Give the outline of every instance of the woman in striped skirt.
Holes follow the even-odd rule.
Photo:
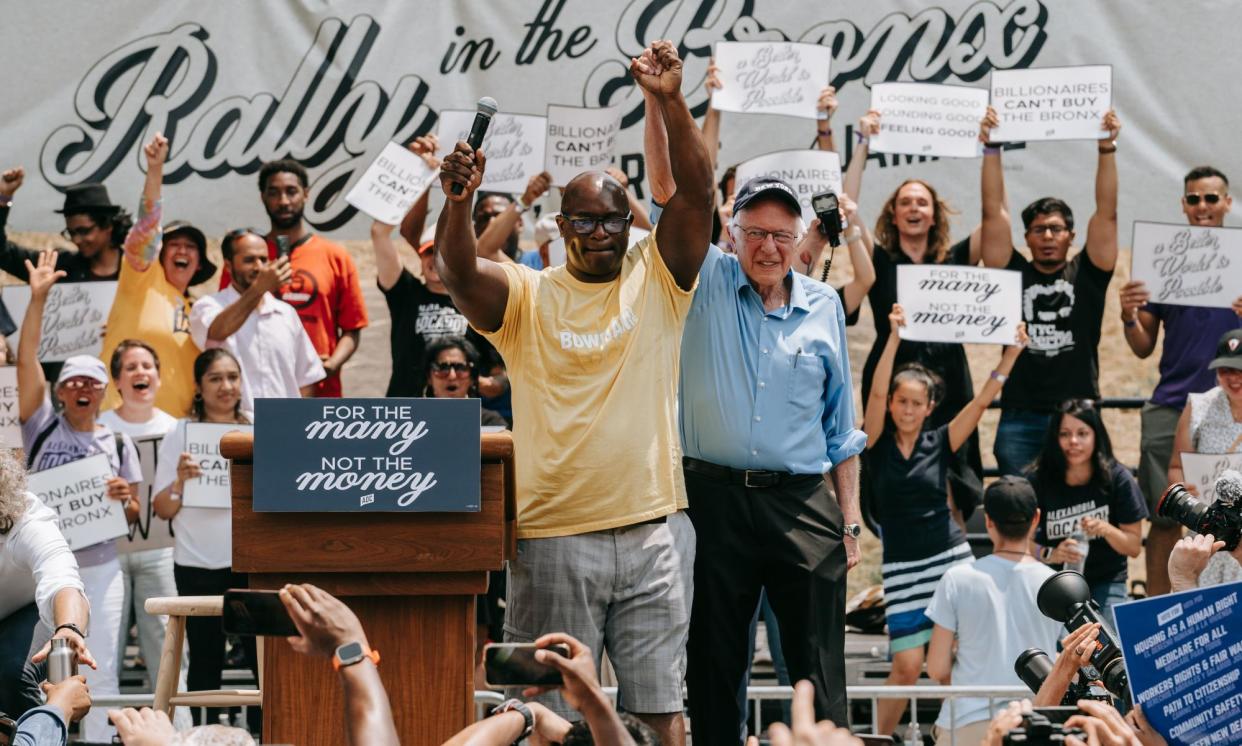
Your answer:
[[[918,363],[904,366],[893,375],[893,365],[905,320],[901,306],[894,303],[889,318],[892,331],[877,365],[865,410],[864,430],[868,438],[866,458],[883,545],[883,581],[892,668],[886,684],[909,685],[916,683],[924,662],[924,649],[933,625],[924,613],[939,579],[950,566],[973,560],[962,526],[963,520],[948,491],[948,471],[952,455],[973,434],[986,407],[995,398],[1027,341],[1024,325],[1019,325],[1017,344],[1005,347],[1000,363],[983,388],[951,421],[938,427],[924,427],[942,394],[940,379]],[[891,735],[903,713],[908,699],[886,699],[879,702],[878,733]]]

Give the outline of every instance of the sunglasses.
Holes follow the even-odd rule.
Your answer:
[[[70,379],[63,382],[61,385],[70,390],[88,389],[96,391],[102,390],[106,388],[106,384],[94,380]]]
[[[1062,402],[1057,406],[1060,413],[1068,413],[1072,411],[1090,411],[1096,409],[1096,402],[1091,399],[1069,399]]]
[[[469,373],[473,366],[469,363],[454,362],[450,363],[435,362],[430,365],[433,374],[447,377],[451,373],[460,375]]]
[[[85,237],[100,227],[97,225],[81,226],[75,228],[66,228],[60,231],[60,235],[67,240],[72,240],[75,238]]]
[[[1224,198],[1221,194],[1213,192],[1203,193],[1204,194],[1194,193],[1188,193],[1184,195],[1183,199],[1188,206],[1196,206],[1202,201],[1209,205],[1214,205],[1220,202]]]
[[[561,213],[562,217],[570,224],[572,230],[579,235],[589,235],[595,232],[596,228],[601,225],[606,233],[612,235],[619,234],[626,230],[633,218],[632,213],[624,216],[587,216],[583,215],[571,216],[565,213]]]

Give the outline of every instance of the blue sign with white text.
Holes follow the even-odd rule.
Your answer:
[[[1242,608],[1238,607],[1242,582],[1213,586],[1117,605],[1113,611],[1134,701],[1140,704],[1148,722],[1172,744],[1242,744],[1242,668],[1237,664],[1242,657]]]
[[[259,399],[255,401],[253,504],[255,512],[369,512],[463,512],[480,510],[480,403],[478,399],[361,398],[349,399]]]

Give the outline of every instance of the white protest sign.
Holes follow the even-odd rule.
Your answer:
[[[116,292],[117,282],[98,282],[60,283],[52,286],[46,300],[38,358],[43,362],[62,362],[72,356],[82,354],[99,356],[102,346],[102,328],[108,317]],[[2,298],[19,330],[30,302],[31,292],[27,284],[4,286]],[[9,337],[10,346],[16,347],[19,331]]]
[[[842,179],[840,158],[836,152],[803,149],[775,152],[747,160],[737,166],[735,182],[738,189],[752,178],[763,176],[781,179],[790,185],[798,196],[802,206],[803,219],[808,225],[816,217],[810,201],[813,195],[828,189],[839,195],[842,190]]]
[[[548,105],[547,110],[547,133],[545,155],[546,170],[552,175],[552,186],[565,186],[572,178],[585,171],[606,169],[611,163],[616,149],[621,107],[588,108]]]
[[[897,297],[905,312],[906,324],[900,331],[900,338],[914,341],[997,344],[1007,345],[1015,342],[1018,325],[1021,321],[1021,272],[951,265],[931,264],[927,265],[900,265],[897,269]]]
[[[1208,454],[1181,452],[1184,484],[1194,486],[1199,500],[1208,503],[1215,501],[1215,485],[1222,472],[1229,470],[1242,471],[1242,453],[1222,454]]]
[[[189,422],[185,431],[185,452],[189,453],[201,469],[201,476],[186,481],[182,500],[185,507],[214,508],[231,508],[231,497],[230,460],[220,455],[220,439],[226,434],[233,431],[252,432],[251,425]]]
[[[399,144],[389,142],[346,196],[346,201],[381,223],[399,225],[407,211],[423,194],[435,178],[437,172],[429,167],[423,159]]]
[[[92,456],[31,474],[27,478],[27,489],[38,496],[43,503],[56,512],[58,525],[70,549],[77,550],[126,535],[128,531],[123,502],[108,497],[107,481],[114,475],[107,455],[97,454]]]
[[[980,154],[981,148],[978,138],[980,122],[986,112],[989,92],[983,89],[962,86],[914,83],[876,83],[871,90],[871,108],[880,112],[880,132],[870,137],[869,148],[874,152],[919,155],[933,157],[973,158]]]
[[[153,482],[158,464],[158,450],[163,439],[162,435],[130,437],[136,449],[141,468],[142,480],[138,487],[139,513],[137,521],[129,526],[128,541],[118,542],[118,551],[125,553],[170,547],[174,545],[173,533],[170,522],[155,515],[152,500],[154,489]]]
[[[0,447],[7,448],[22,448],[21,430],[19,420],[18,397],[16,377],[16,366],[2,365],[0,369]]]
[[[1242,228],[1206,227],[1136,221],[1133,225],[1131,278],[1146,283],[1152,302],[1179,305],[1228,308],[1237,298],[1242,297],[1242,273],[1232,266],[1232,258],[1242,257]]]
[[[479,189],[485,191],[519,193],[524,191],[529,180],[544,170],[547,122],[547,117],[533,115],[498,113],[493,117],[481,146],[486,158],[486,169]],[[440,113],[437,135],[439,143],[438,156],[442,158],[453,150],[457,142],[466,140],[476,115],[476,111],[446,110]]]
[[[832,47],[817,44],[782,42],[717,42],[713,58],[720,69],[722,88],[712,92],[711,105],[719,111],[789,115],[812,119],[818,118],[817,101],[821,90],[829,84]]]
[[[997,70],[991,72],[990,100],[1001,124],[992,130],[990,137],[993,142],[1102,139],[1108,134],[1100,128],[1103,118],[1112,105],[1112,67],[1108,65]]]

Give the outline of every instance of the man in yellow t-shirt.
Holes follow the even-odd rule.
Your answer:
[[[666,127],[676,192],[666,206],[658,232],[627,249],[631,217],[624,187],[600,171],[580,174],[566,185],[557,224],[566,243],[567,264],[542,271],[477,257],[469,203],[482,178],[486,157],[462,141],[443,161],[441,179],[448,200],[436,230],[437,271],[458,308],[497,348],[507,363],[513,391],[518,505],[518,553],[509,566],[505,641],[528,642],[553,631],[568,632],[597,654],[606,649],[619,679],[619,704],[655,728],[665,744],[685,744],[681,689],[692,592],[694,533],[687,516],[676,410],[680,340],[698,272],[711,239],[712,176],[709,158],[680,90],[682,64],[671,42],[659,41],[632,62],[631,71],[638,84],[651,93]],[[549,695],[549,705],[563,713],[571,712],[558,695]]]

